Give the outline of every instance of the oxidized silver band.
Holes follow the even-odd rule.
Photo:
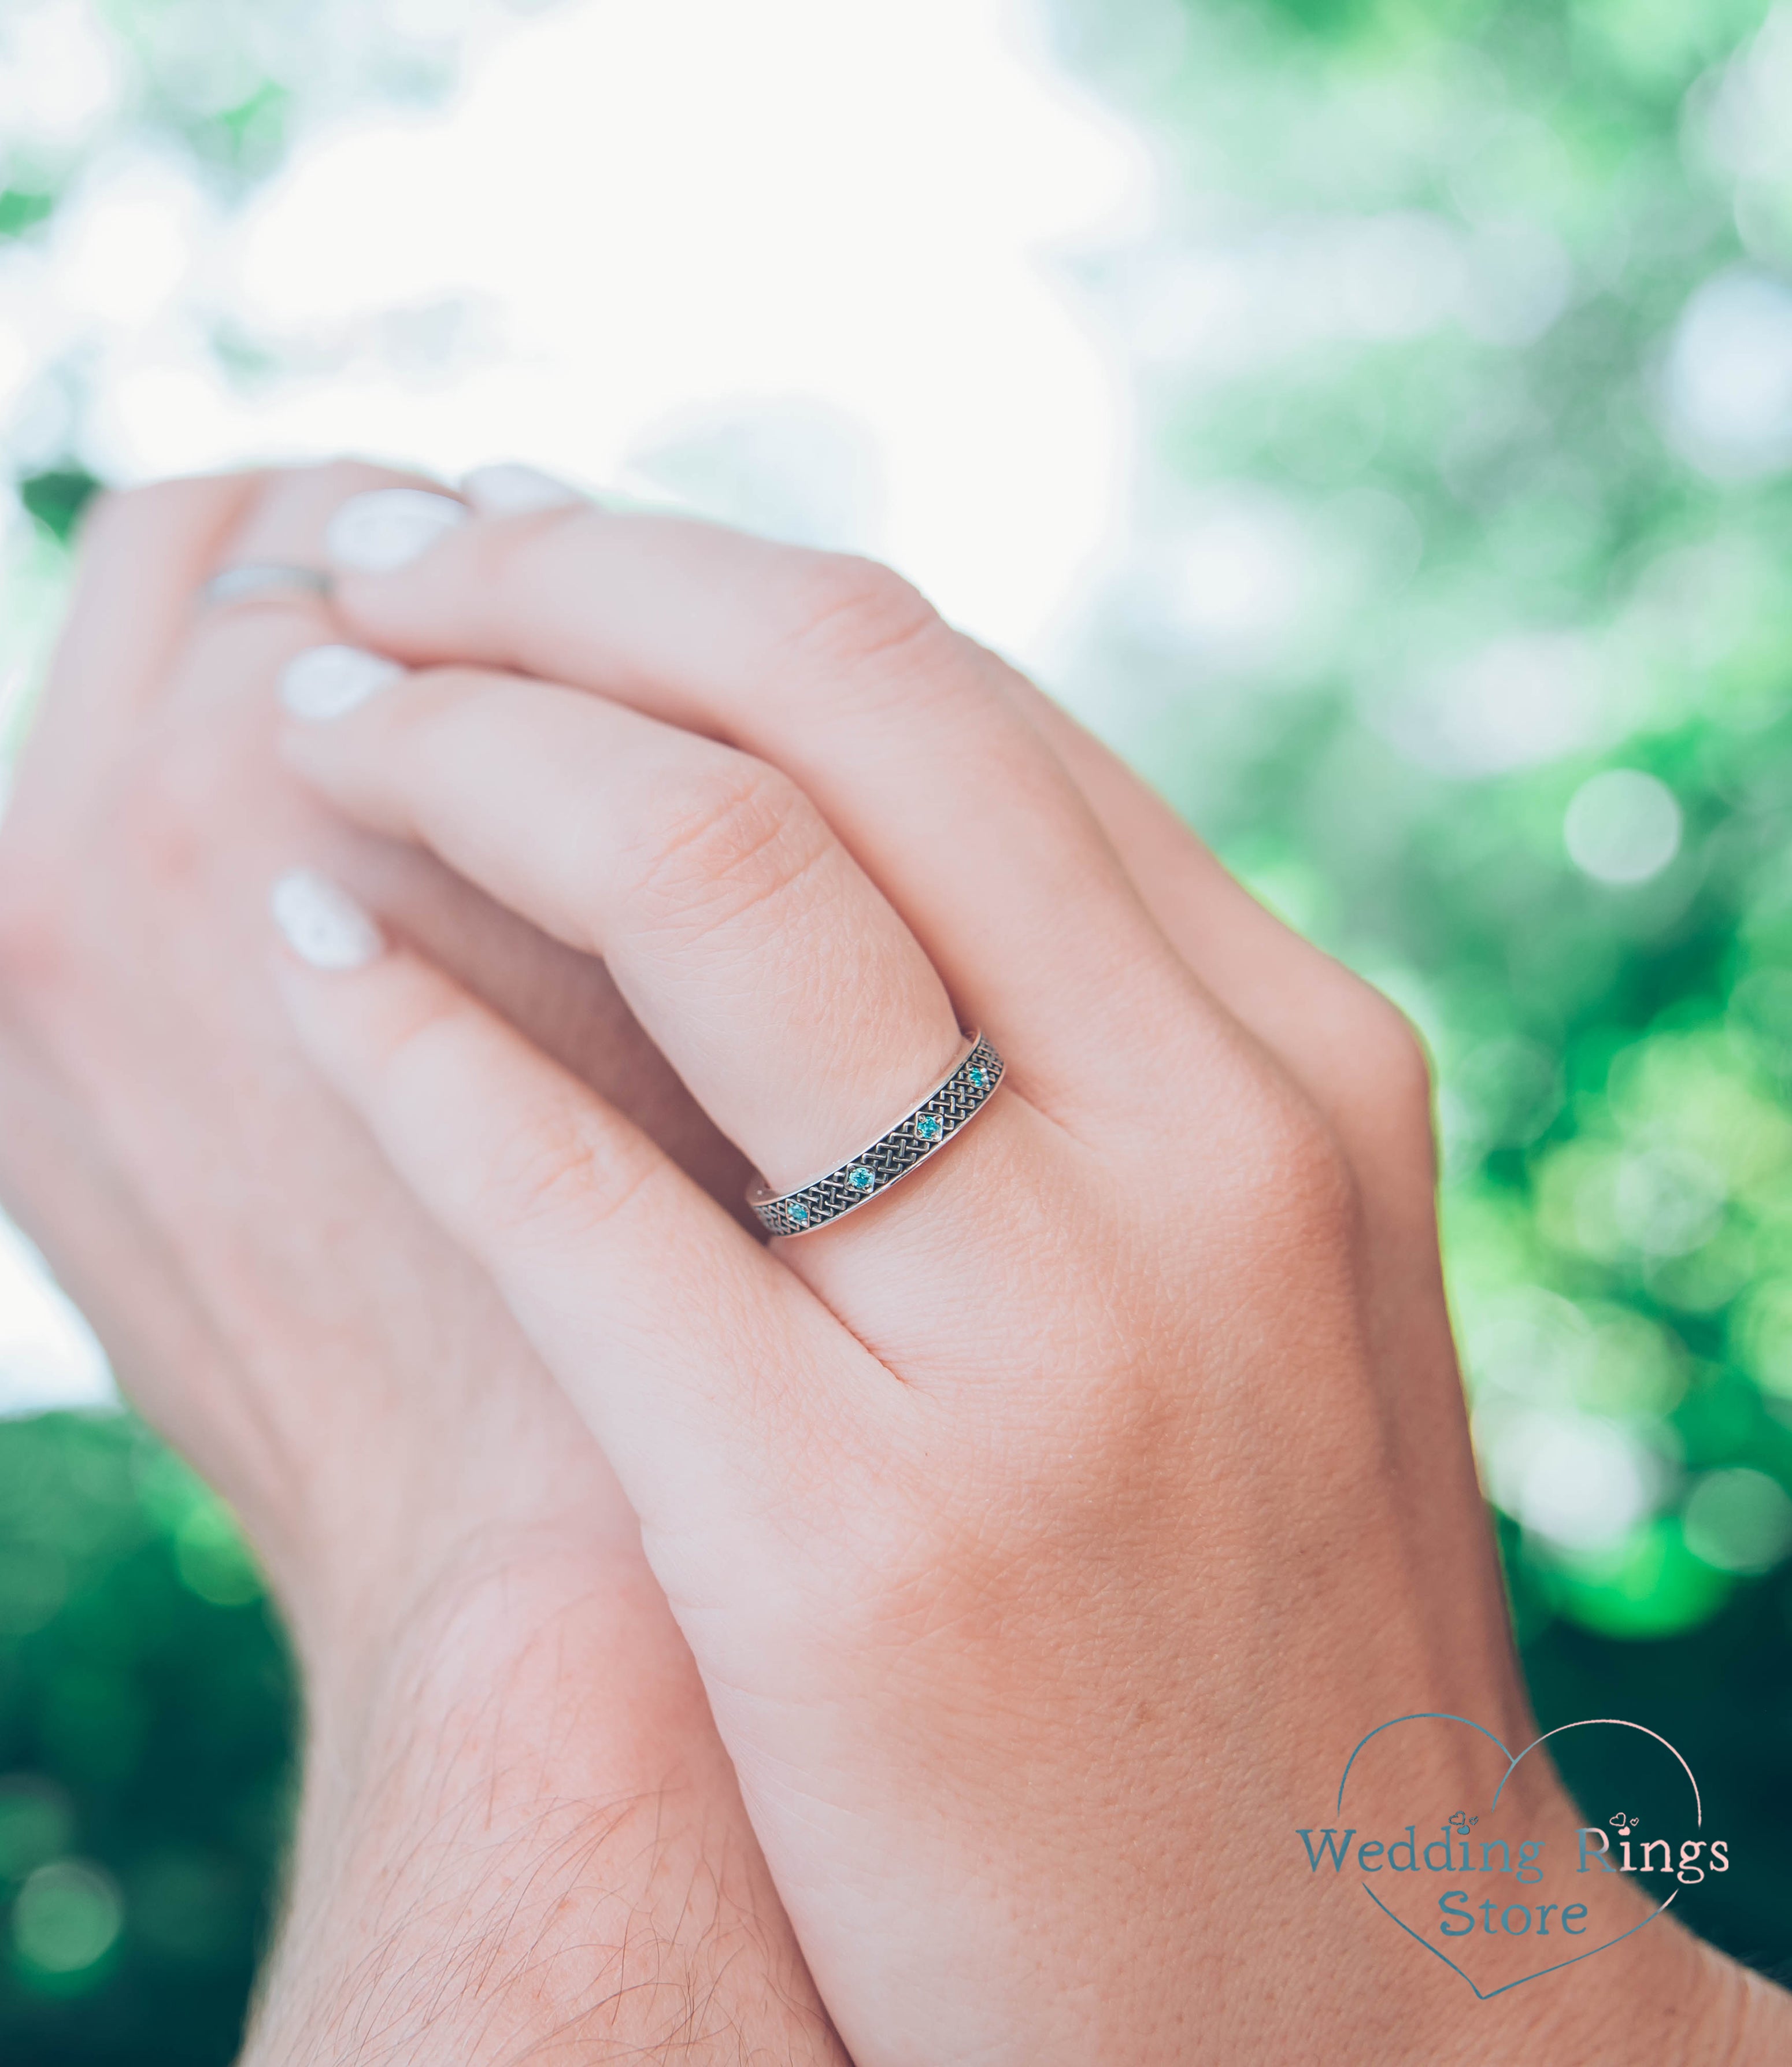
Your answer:
[[[762,1222],[773,1235],[787,1237],[811,1232],[869,1202],[945,1147],[975,1116],[992,1095],[1004,1075],[1003,1060],[978,1030],[965,1035],[966,1046],[947,1075],[895,1125],[859,1153],[816,1179],[780,1194],[773,1194],[762,1179],[749,1188],[746,1199]]]
[[[324,571],[295,565],[270,562],[247,563],[224,569],[213,575],[201,587],[199,598],[205,605],[222,605],[278,595],[302,595],[323,598],[331,592],[331,576]]]

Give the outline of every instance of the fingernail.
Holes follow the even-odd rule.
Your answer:
[[[278,691],[280,702],[291,716],[308,721],[322,721],[339,717],[359,706],[385,685],[403,676],[406,669],[384,656],[343,644],[330,644],[305,650],[290,660],[281,674]]]
[[[325,534],[327,554],[338,566],[363,572],[391,571],[412,562],[444,535],[468,520],[467,506],[454,497],[421,489],[397,488],[366,492],[345,501],[331,519]]]
[[[589,499],[568,484],[535,467],[522,462],[498,462],[479,466],[466,475],[461,484],[461,494],[480,515],[501,517],[577,506]]]
[[[300,868],[282,875],[272,887],[270,900],[270,914],[290,948],[300,960],[319,970],[349,973],[370,964],[384,951],[385,940],[377,924],[356,901],[331,880],[313,871]]]

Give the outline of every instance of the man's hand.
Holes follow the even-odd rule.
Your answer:
[[[648,2058],[801,2061],[841,2058],[767,1878],[685,1648],[641,1559],[636,1524],[602,1458],[480,1276],[429,1225],[297,1054],[267,979],[266,883],[297,850],[340,872],[646,1123],[702,1182],[738,1196],[740,1166],[639,1034],[602,975],[413,857],[333,829],[275,767],[272,683],[287,656],[333,633],[327,607],[299,595],[200,610],[198,587],[221,564],[319,562],[322,522],[347,493],[388,478],[363,467],[175,484],[104,504],[90,528],[79,595],[0,842],[0,1188],[92,1315],[138,1405],[237,1506],[287,1610],[305,1667],[310,1720],[306,1795],[286,1928],[263,1992],[250,2057],[258,2061]]]

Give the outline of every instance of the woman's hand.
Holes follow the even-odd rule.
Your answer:
[[[779,1188],[835,1165],[893,1123],[950,1062],[963,1021],[987,1029],[1010,1074],[977,1123],[886,1198],[804,1240],[762,1246],[630,1123],[408,945],[341,936],[333,975],[291,967],[285,984],[304,1042],[424,1201],[484,1265],[603,1444],[642,1521],[648,1554],[693,1650],[772,1868],[829,2007],[859,2064],[1518,2058],[1534,2039],[1578,2061],[1721,2058],[1745,2024],[1784,2009],[1664,1921],[1586,1965],[1484,2004],[1349,1889],[1318,1890],[1293,1833],[1335,1820],[1339,1770],[1357,1739],[1396,1716],[1445,1710],[1522,1745],[1531,1735],[1470,1456],[1436,1257],[1428,1079],[1414,1038],[1382,999],[1274,924],[1124,771],[884,571],[673,520],[566,509],[467,523],[457,506],[372,498],[339,516],[339,606],[360,645],[408,664],[403,676],[330,656],[289,673],[287,762],[359,823],[419,843],[563,941],[603,958],[640,1021],[714,1122]],[[1438,1729],[1362,1773],[1355,1822],[1401,1825],[1491,1785],[1462,1737]],[[1566,1846],[1576,1816],[1538,1756],[1519,1769],[1510,1800]],[[1613,1937],[1648,1913],[1624,1882],[1601,1898]]]
[[[759,1857],[686,1649],[641,1558],[635,1521],[598,1451],[483,1278],[420,1212],[298,1050],[266,974],[266,879],[295,855],[343,875],[640,1117],[703,1182],[738,1188],[740,1160],[701,1119],[595,972],[417,857],[343,831],[278,766],[272,683],[290,656],[340,632],[326,606],[300,591],[201,609],[200,587],[220,566],[319,561],[324,522],[346,495],[393,477],[347,465],[288,475],[178,482],[111,501],[89,527],[78,595],[0,841],[0,1183],[95,1319],[134,1399],[235,1504],[291,1617],[307,1677],[307,1780],[295,1874],[250,2057],[264,2067],[370,2056],[390,2063],[530,2058],[820,2061],[839,2058]]]

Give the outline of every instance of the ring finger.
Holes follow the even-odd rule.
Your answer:
[[[187,708],[240,699],[295,652],[331,634],[339,623],[328,592],[323,542],[328,521],[345,496],[404,484],[406,477],[363,462],[341,461],[262,476],[259,492],[249,498],[231,530],[217,540],[209,562],[191,571],[194,587],[178,599],[185,619],[186,641],[172,685],[171,702]],[[209,592],[219,575],[265,571],[266,579],[250,581],[238,591]],[[315,585],[295,578],[315,571]]]
[[[396,679],[367,670],[377,690],[344,715],[290,725],[282,742],[290,763],[358,822],[425,845],[502,901],[571,945],[601,956],[644,1025],[717,1124],[781,1191],[844,1160],[940,1081],[961,1047],[960,1025],[941,977],[903,920],[791,781],[756,758],[586,692],[471,669],[440,669]],[[899,1196],[916,1208],[925,1189],[934,1245],[958,1228],[983,1188],[974,1168],[1040,1155],[1045,1126],[1018,1097],[998,1100],[971,1143],[918,1173]],[[314,686],[339,660],[301,656],[286,676],[288,709],[316,708]],[[916,1218],[880,1206],[883,1249],[893,1224]]]

